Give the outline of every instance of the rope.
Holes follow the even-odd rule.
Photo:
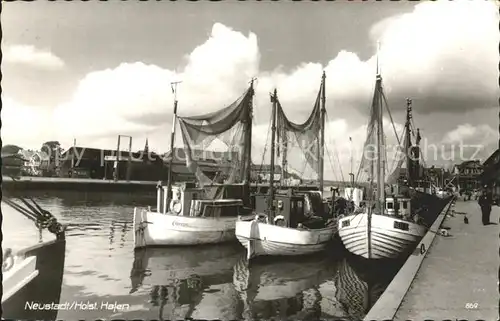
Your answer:
[[[272,122],[269,122],[266,138],[266,141],[264,146],[264,150],[263,150],[260,164],[259,169],[259,173],[260,171],[261,173],[264,162],[265,155],[267,151],[267,146],[269,138],[269,136],[271,129]],[[258,178],[255,182],[255,185],[257,188],[258,184]]]
[[[343,174],[343,171],[339,156],[338,151],[335,147],[335,143],[334,146],[334,150],[336,154],[339,167],[341,180],[345,186],[347,185]],[[331,156],[327,145],[323,146],[326,148],[327,154],[329,158],[330,164],[332,168],[332,172],[334,173],[335,176],[335,172],[333,168]],[[329,124],[330,122],[329,116],[328,112],[324,112],[327,120]]]
[[[397,139],[398,145],[401,145],[400,139],[399,139],[392,116],[392,115],[389,108],[385,94],[383,91],[381,91],[382,97],[385,104],[386,109],[389,115],[393,129]]]
[[[56,235],[57,239],[65,239],[65,227],[61,225],[53,215],[48,211],[41,208],[33,199],[28,197],[27,199],[31,201],[34,204],[30,204],[25,198],[21,197],[16,197],[20,202],[24,204],[24,207],[17,203],[12,200],[13,196],[5,198],[1,199],[8,205],[35,223],[36,226],[40,229],[48,229],[48,231]],[[13,177],[10,178],[15,182],[19,181]]]

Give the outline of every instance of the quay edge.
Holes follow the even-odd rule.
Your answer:
[[[419,269],[439,230],[439,229],[451,208],[455,197],[451,197],[447,204],[445,204],[441,212],[425,235],[416,247],[414,252],[410,255],[394,278],[375,304],[370,310],[363,320],[365,321],[380,320],[393,320]]]
[[[22,176],[13,181],[11,177],[2,176],[2,190],[8,190],[55,191],[95,192],[125,192],[138,192],[156,195],[156,187],[159,181],[134,181],[118,180],[120,181],[83,178],[71,178],[49,177],[34,177]],[[250,189],[251,193],[257,192],[266,193],[269,185],[261,184],[251,184]],[[299,190],[316,190],[319,188],[315,185],[301,185],[296,187]]]

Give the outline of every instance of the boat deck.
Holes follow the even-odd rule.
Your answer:
[[[457,200],[454,211],[467,213],[469,224],[464,224],[464,215],[456,213],[454,217],[447,217],[442,226],[450,228],[448,237],[440,236],[436,237],[401,304],[397,310],[394,320],[425,320],[430,319],[439,320],[443,319],[498,320],[499,303],[498,298],[498,269],[500,262],[498,252],[499,225],[483,226],[481,220],[481,211],[476,201],[470,201],[466,202]],[[493,207],[490,220],[498,224],[500,216],[500,207]]]

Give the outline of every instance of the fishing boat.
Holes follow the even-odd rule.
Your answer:
[[[387,154],[384,148],[385,140],[383,129],[383,114],[384,104],[389,113],[390,119],[392,120],[382,86],[382,77],[379,71],[377,57],[377,71],[375,89],[371,107],[365,150],[358,173],[368,172],[369,189],[367,197],[368,201],[367,206],[337,220],[339,236],[346,249],[352,253],[367,259],[393,259],[410,252],[426,233],[430,225],[445,204],[436,197],[421,190],[407,181],[403,182],[399,181],[389,186],[385,174]],[[402,158],[397,161],[398,179],[400,165],[406,160],[407,164],[407,177],[411,177],[414,169],[420,170],[419,165],[412,163],[420,157],[415,153],[419,148],[410,148],[408,140],[405,145],[398,144],[405,147]],[[411,121],[411,117],[407,119],[407,124]],[[417,141],[421,140],[418,134]],[[423,218],[427,217],[427,223]],[[399,136],[395,133],[398,140]],[[409,137],[410,133],[405,137]]]
[[[205,115],[190,117],[177,117],[177,99],[174,100],[174,110],[171,140],[171,150],[174,151],[175,129],[177,120],[181,129],[187,168],[196,176],[198,184],[187,183],[173,185],[172,167],[174,155],[171,154],[166,187],[160,181],[157,187],[157,203],[156,210],[135,208],[133,217],[134,231],[134,248],[150,246],[166,246],[212,244],[235,241],[235,223],[239,215],[247,213],[244,209],[250,207],[249,191],[250,185],[251,153],[252,102],[254,93],[252,80],[249,87],[242,96],[225,108]],[[191,146],[204,146],[217,138],[229,147],[230,153],[220,153],[221,170],[218,177],[210,178],[202,172],[196,160],[204,158],[206,150],[196,150]],[[221,179],[225,180],[222,184],[218,183]]]
[[[9,197],[4,194],[2,201],[32,221],[42,230],[46,229],[55,235],[55,240],[47,241],[25,248],[15,252],[10,248],[3,249],[2,280],[2,318],[11,319],[57,319],[57,308],[49,308],[59,303],[64,268],[66,244],[65,229],[55,218],[51,213],[43,209],[32,199],[19,198]],[[32,307],[36,303],[40,308]]]
[[[279,103],[276,89],[271,97],[272,109],[271,158],[269,188],[268,194],[255,194],[255,217],[241,217],[236,223],[236,236],[239,242],[246,248],[248,260],[258,256],[290,256],[311,254],[324,250],[336,232],[336,224],[330,224],[321,196],[323,189],[323,159],[325,104],[325,74],[323,73],[321,85],[312,114],[304,124],[294,124],[287,119]],[[285,142],[287,138],[286,131],[294,133],[302,138],[302,143],[309,143],[304,139],[307,135],[312,142],[319,141],[321,145],[317,148],[318,156],[315,161],[308,158],[311,168],[317,168],[320,184],[320,194],[294,191],[293,188],[276,191],[274,186],[275,156],[276,133],[278,132]],[[283,146],[287,146],[286,142]]]
[[[151,316],[148,319],[173,320],[192,318],[197,319],[207,318],[212,319],[235,320],[240,318],[237,313],[237,293],[232,283],[232,276],[233,266],[241,256],[241,247],[237,244],[218,244],[187,248],[183,247],[171,248],[143,248],[135,251],[133,264],[130,275],[131,285],[130,294],[140,291],[148,291]],[[222,298],[230,302],[225,302],[220,311],[216,308],[222,304],[215,304],[214,300],[218,300]]]

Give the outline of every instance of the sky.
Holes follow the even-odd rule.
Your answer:
[[[375,82],[377,46],[380,42],[379,62],[388,104],[398,133],[404,122],[407,97],[412,99],[415,126],[420,128],[426,164],[446,166],[473,158],[485,160],[498,146],[499,133],[498,86],[498,8],[494,1],[410,2],[220,2],[8,2],[3,4],[2,17],[3,38],[2,45],[2,143],[37,149],[46,141],[59,140],[64,148],[71,147],[75,138],[78,146],[115,149],[118,134],[133,136],[133,150],[141,150],[147,137],[151,149],[157,152],[168,152],[174,100],[169,82],[182,81],[178,88],[179,116],[196,115],[217,110],[233,102],[245,91],[251,78],[255,76],[253,159],[254,163],[268,162],[269,154],[262,156],[267,141],[271,110],[269,94],[276,87],[281,104],[290,119],[299,123],[305,121],[312,110],[320,84],[322,71],[326,72],[326,104],[327,114],[325,179],[344,179],[352,166],[355,170],[366,134],[366,125]],[[396,142],[393,127],[386,113],[384,125],[389,144]],[[292,168],[301,173],[303,159],[294,154],[289,161]],[[183,146],[179,134],[175,145]]]

